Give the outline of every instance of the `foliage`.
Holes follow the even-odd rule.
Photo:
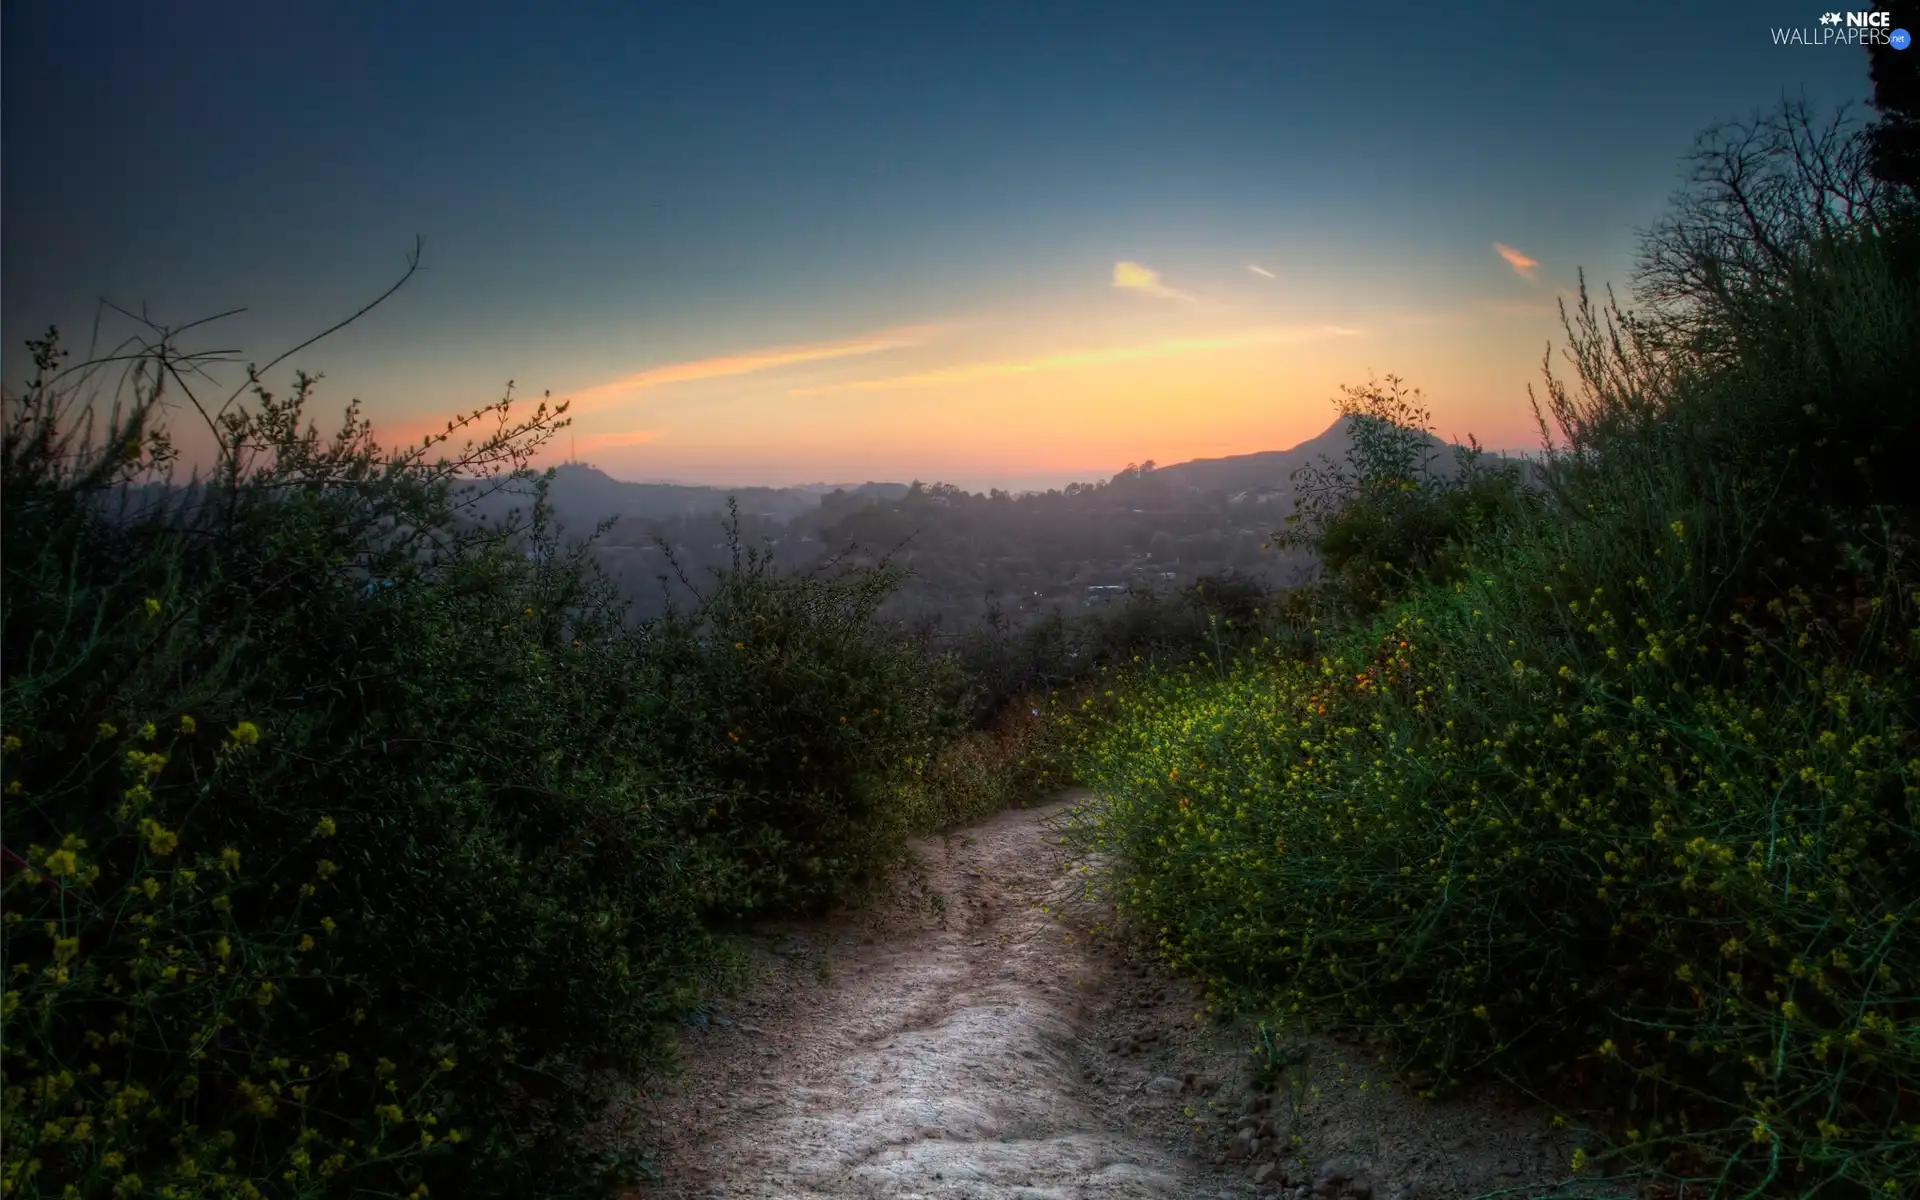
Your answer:
[[[166,336],[134,354],[134,405],[96,419],[83,390],[99,367],[66,368],[52,336],[34,345],[40,377],[6,404],[0,635],[6,807],[0,1117],[5,1195],[565,1195],[597,1192],[604,1169],[577,1141],[620,1079],[667,1063],[670,1026],[713,973],[722,922],[849,895],[927,825],[1011,800],[1040,776],[1019,762],[1030,735],[941,752],[961,718],[944,705],[953,667],[865,620],[893,576],[864,568],[829,579],[777,577],[751,554],[723,573],[699,609],[636,625],[584,546],[560,541],[526,461],[558,425],[546,405],[520,420],[505,399],[409,450],[382,450],[352,406],[332,438],[306,419],[314,380],[279,398],[253,380],[252,400],[204,412],[219,455],[206,476],[172,484],[176,454],[156,415],[194,374]],[[495,489],[532,484],[532,511],[504,522],[474,520],[470,506]],[[458,446],[463,430],[490,420],[492,433]]]
[[[1021,806],[1053,794],[1066,779],[1061,769],[1063,742],[1059,715],[1072,707],[1071,692],[1015,697],[982,726],[970,729],[941,748],[925,768],[901,803],[913,828],[923,831],[951,829],[1009,807]]]
[[[899,584],[900,572],[888,564],[779,574],[769,550],[741,546],[736,514],[726,533],[734,562],[692,611],[671,612],[646,631],[651,688],[645,706],[652,754],[663,771],[678,770],[718,784],[724,792],[698,827],[716,850],[743,867],[738,911],[821,906],[843,898],[848,883],[873,879],[911,831],[897,798],[961,726],[949,699],[961,686],[955,662],[873,622],[876,611]]]
[[[1222,662],[1266,641],[1295,641],[1303,631],[1283,612],[1285,596],[1274,592],[1263,579],[1234,571],[1206,575],[1184,586],[1163,591],[1140,586],[1129,587],[1118,599],[1074,616],[1057,613],[1018,627],[996,606],[989,608],[985,621],[957,641],[956,653],[969,687],[962,708],[990,721],[1032,694],[1049,696],[1082,688],[1113,668],[1138,663],[1169,665],[1206,660]]]
[[[1295,472],[1296,503],[1285,530],[1273,538],[1278,549],[1311,549],[1323,569],[1321,591],[1337,612],[1373,613],[1420,583],[1453,580],[1461,570],[1460,551],[1469,536],[1523,509],[1529,496],[1516,463],[1487,464],[1476,441],[1455,449],[1451,473],[1434,469],[1439,445],[1418,389],[1407,390],[1401,378],[1390,376],[1385,381],[1345,387],[1336,404],[1352,439],[1343,462],[1327,461]]]
[[[219,416],[220,469],[189,489],[138,489],[136,471],[166,450],[148,427],[171,375],[163,346],[140,402],[96,439],[66,423],[74,408],[51,339],[36,346],[42,374],[8,413],[4,627],[7,820],[5,1112],[9,1193],[321,1194],[345,1183],[373,1194],[407,1194],[429,1182],[471,1192],[528,1181],[516,1168],[558,1155],[557,1135],[594,1097],[551,1082],[600,1061],[642,1064],[660,1049],[646,1019],[670,1008],[701,960],[703,933],[691,918],[723,873],[669,836],[686,798],[659,785],[619,748],[638,732],[625,685],[632,659],[609,596],[565,561],[529,560],[510,533],[463,530],[447,501],[456,474],[512,473],[553,425],[546,409],[432,466],[420,451],[383,457],[353,410],[331,440],[303,420],[313,381]]]
[[[1920,343],[1920,308],[1895,218],[1869,215],[1783,244],[1793,270],[1731,288],[1711,260],[1727,243],[1696,243],[1698,293],[1659,295],[1660,319],[1637,318],[1583,297],[1566,321],[1576,380],[1547,379],[1543,503],[1465,537],[1451,578],[1430,579],[1373,617],[1344,623],[1318,656],[1279,655],[1229,671],[1148,670],[1119,685],[1079,744],[1078,774],[1106,798],[1082,814],[1086,848],[1118,853],[1110,884],[1138,929],[1232,1000],[1371,1037],[1395,1049],[1424,1089],[1498,1074],[1567,1109],[1597,1114],[1599,1143],[1572,1166],[1651,1173],[1696,1195],[1892,1196],[1920,1189],[1920,741],[1914,656],[1920,648],[1920,597],[1912,557],[1913,352]]]
[[[1874,174],[1884,182],[1906,189],[1909,202],[1920,201],[1920,59],[1883,42],[1868,45],[1874,105],[1881,116],[1867,134]],[[1913,0],[1887,0],[1880,11],[1889,12],[1892,28],[1920,29],[1920,5]]]
[[[1844,108],[1822,122],[1802,103],[1790,102],[1755,119],[1718,124],[1700,137],[1687,159],[1688,173],[1666,216],[1643,234],[1633,285],[1645,309],[1633,322],[1645,339],[1688,351],[1688,361],[1724,366],[1766,328],[1755,323],[1773,306],[1835,281],[1862,278],[1825,272],[1822,263],[1838,247],[1865,238],[1895,262],[1894,275],[1911,280],[1920,264],[1913,238],[1912,209],[1901,189],[1875,175],[1871,140]]]

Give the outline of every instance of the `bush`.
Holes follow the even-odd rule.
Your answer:
[[[844,898],[891,863],[914,828],[900,799],[940,748],[960,731],[962,718],[949,701],[962,687],[956,663],[900,633],[876,627],[873,614],[899,584],[901,573],[887,565],[782,576],[765,550],[741,547],[736,519],[726,530],[734,562],[692,611],[671,613],[647,630],[649,756],[664,770],[718,783],[724,794],[695,825],[699,837],[743,870],[734,916],[780,908],[819,908]]]
[[[1561,437],[1544,468],[1545,506],[1473,532],[1449,581],[1428,581],[1377,617],[1336,630],[1324,655],[1244,664],[1230,674],[1150,670],[1120,689],[1076,764],[1104,799],[1081,829],[1089,849],[1117,850],[1116,897],[1167,955],[1239,1001],[1391,1044],[1424,1089],[1496,1074],[1565,1105],[1603,1114],[1602,1140],[1575,1167],[1630,1167],[1708,1195],[1885,1196],[1920,1186],[1920,757],[1913,655],[1920,646],[1920,602],[1911,555],[1915,495],[1893,467],[1911,452],[1911,353],[1920,342],[1920,299],[1870,221],[1802,245],[1792,278],[1724,292],[1683,322],[1639,319],[1583,301],[1567,323],[1578,388],[1549,379],[1547,410]]]
[[[546,409],[436,467],[418,453],[382,456],[353,410],[330,441],[302,422],[312,380],[221,418],[221,472],[187,489],[136,488],[137,471],[168,459],[167,439],[149,428],[165,374],[97,440],[64,426],[72,408],[51,339],[37,346],[42,375],[10,411],[5,452],[5,775],[7,796],[5,1110],[8,1193],[320,1194],[344,1187],[398,1195],[430,1183],[464,1194],[567,1188],[565,1133],[597,1100],[570,1079],[592,1065],[644,1066],[663,1050],[656,1028],[698,978],[708,937],[695,918],[730,881],[725,864],[675,837],[695,797],[646,770],[629,748],[644,739],[633,684],[638,648],[579,559],[525,554],[543,527],[478,533],[458,521],[449,486],[461,472],[513,473],[553,425]]]
[[[915,782],[904,804],[916,832],[951,829],[1007,808],[1025,806],[1054,793],[1065,780],[1061,770],[1062,743],[1059,716],[1072,705],[1064,694],[1022,697],[1003,707],[993,720],[980,728],[970,729],[941,749]]]
[[[956,653],[967,688],[956,702],[978,722],[995,720],[1006,711],[1029,707],[1031,697],[1078,691],[1111,669],[1140,662],[1168,665],[1205,660],[1223,662],[1258,645],[1279,640],[1292,643],[1304,633],[1305,617],[1287,612],[1287,595],[1273,592],[1259,577],[1230,571],[1202,577],[1183,587],[1165,592],[1134,585],[1114,602],[1071,617],[1055,612],[1016,630],[997,609],[990,609],[983,624],[961,638]]]
[[[1401,379],[1390,376],[1383,382],[1345,388],[1336,405],[1351,436],[1345,463],[1328,462],[1296,472],[1296,508],[1273,543],[1280,549],[1311,549],[1322,569],[1317,588],[1329,616],[1373,614],[1424,583],[1452,581],[1461,574],[1461,554],[1469,538],[1525,511],[1532,497],[1515,463],[1488,464],[1476,441],[1454,449],[1451,471],[1434,468],[1438,442],[1418,389],[1408,390]]]
[[[140,355],[133,408],[89,425],[53,335],[34,345],[40,376],[7,406],[0,623],[6,807],[0,1121],[6,1196],[87,1194],[245,1196],[587,1195],[645,1162],[592,1160],[579,1139],[621,1080],[667,1063],[671,1023],[707,986],[724,923],[844,898],[899,856],[906,835],[1009,799],[1026,778],[1012,756],[941,750],[962,719],[947,703],[954,667],[867,619],[895,580],[887,570],[788,579],[753,553],[737,559],[696,610],[636,625],[583,546],[558,541],[527,459],[559,425],[545,405],[519,421],[504,400],[410,450],[381,450],[353,407],[331,439],[305,419],[314,381],[304,376],[284,399],[262,389],[209,424],[219,448],[215,470],[174,487],[172,443],[152,421],[182,362],[165,342]],[[473,519],[472,504],[497,488],[531,488],[531,510],[502,524]],[[498,429],[448,455],[460,430],[491,417]]]

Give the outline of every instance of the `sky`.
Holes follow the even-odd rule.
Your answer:
[[[134,332],[102,299],[171,327],[238,306],[247,311],[192,331],[182,345],[266,362],[385,291],[422,238],[420,271],[368,316],[292,357],[268,379],[283,388],[295,367],[322,375],[315,406],[326,420],[357,397],[384,442],[406,442],[504,394],[570,400],[574,420],[544,461],[578,457],[618,477],[743,485],[919,479],[1020,489],[1109,476],[1123,465],[1287,448],[1327,427],[1340,386],[1394,373],[1424,391],[1442,435],[1521,449],[1537,441],[1527,390],[1562,337],[1555,304],[1578,284],[1627,286],[1638,231],[1662,215],[1698,133],[1796,97],[1826,108],[1868,96],[1863,49],[1775,44],[1773,29],[1817,27],[1821,9],[1791,0],[1402,6],[1102,2],[449,4],[209,0],[6,0],[0,30],[4,188],[0,193],[0,365],[11,388],[27,377],[24,338],[57,324],[79,353]],[[244,379],[232,364],[213,372],[229,391]]]

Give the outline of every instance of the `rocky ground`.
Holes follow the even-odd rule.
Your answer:
[[[644,1149],[664,1178],[632,1193],[647,1198],[895,1197],[1114,1200],[1124,1197],[1272,1197],[1373,1200],[1606,1195],[1606,1191],[1568,1186],[1572,1142],[1535,1113],[1488,1093],[1437,1104],[1415,1099],[1358,1050],[1327,1039],[1293,1039],[1277,1049],[1289,1067],[1266,1084],[1248,1052],[1261,1043],[1257,1027],[1209,1019],[1197,992],[1090,931],[1100,921],[1057,835],[1071,797],[1043,808],[1010,812],[922,847],[929,872],[919,901],[827,921],[765,930],[750,954],[750,985],[689,1021],[684,1077],[639,1092],[607,1134],[625,1149]]]

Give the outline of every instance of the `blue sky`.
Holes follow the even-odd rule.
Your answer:
[[[503,384],[580,397],[579,454],[622,476],[742,483],[917,477],[981,486],[1085,478],[1124,464],[1286,446],[1325,428],[1337,384],[1394,371],[1427,391],[1444,432],[1519,446],[1530,428],[1525,395],[1575,273],[1623,284],[1637,229],[1660,215],[1699,130],[1797,95],[1823,106],[1866,97],[1864,51],[1772,44],[1770,27],[1815,25],[1820,9],[1796,3],[1457,4],[1415,14],[1320,4],[361,4],[22,0],[5,6],[1,297],[7,381],[19,382],[26,334],[55,322],[84,339],[102,295],[174,323],[245,304],[207,340],[264,359],[347,313],[396,277],[416,232],[425,238],[424,270],[382,310],[294,360],[324,374],[323,411],[355,395],[394,437],[497,396]]]

